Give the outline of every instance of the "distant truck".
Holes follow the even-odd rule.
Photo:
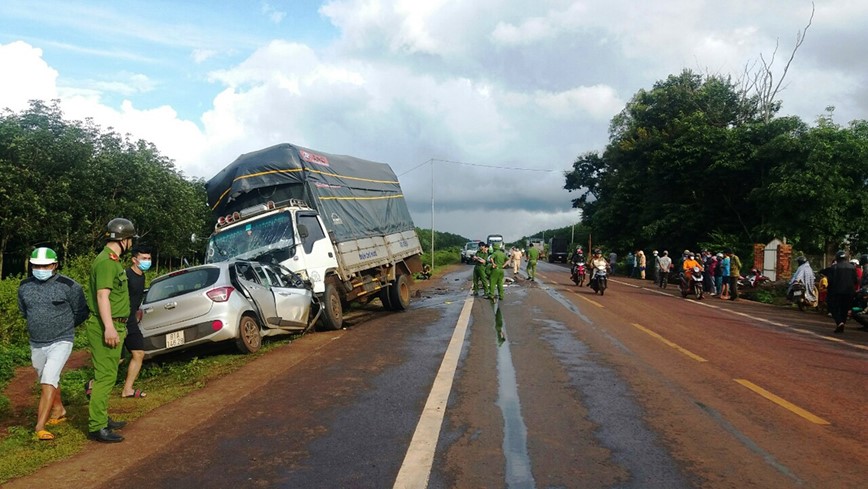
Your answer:
[[[558,260],[566,264],[568,257],[568,243],[566,238],[552,237],[549,242],[549,249],[548,262],[553,263]]]
[[[503,236],[499,234],[489,234],[486,241],[490,248],[490,252],[494,250],[494,244],[499,242],[501,249],[503,246]]]
[[[209,240],[206,253],[206,262],[220,262],[234,258],[280,264],[310,282],[322,308],[321,323],[326,329],[340,330],[343,320],[343,308],[353,302],[365,303],[379,297],[387,310],[404,310],[409,306],[411,277],[422,270],[420,242],[396,175],[387,164],[372,162],[349,156],[329,154],[290,144],[280,144],[240,156],[206,183],[209,206],[217,218],[215,229]]]
[[[460,259],[462,263],[473,263],[473,260],[478,251],[479,247],[479,241],[468,241],[461,250],[460,255]]]

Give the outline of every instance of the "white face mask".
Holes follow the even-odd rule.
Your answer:
[[[44,281],[50,278],[53,274],[53,270],[47,269],[49,270],[41,269],[35,269],[32,271],[35,278],[41,281]]]

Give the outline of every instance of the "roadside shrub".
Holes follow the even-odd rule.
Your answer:
[[[26,329],[26,323],[19,310],[17,300],[17,293],[19,284],[25,278],[21,275],[13,276],[0,280],[0,345],[15,345],[26,344],[28,337]]]

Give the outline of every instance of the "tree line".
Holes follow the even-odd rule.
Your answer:
[[[749,96],[728,77],[698,74],[687,70],[655,83],[652,89],[638,91],[610,124],[609,142],[603,150],[581,154],[565,174],[565,189],[579,194],[571,203],[582,212],[582,223],[594,237],[622,250],[664,248],[674,251],[699,245],[734,248],[747,251],[752,243],[769,241],[772,237],[785,238],[800,252],[826,254],[842,247],[865,252],[868,240],[868,122],[859,119],[842,126],[833,121],[834,107],[829,107],[811,126],[795,116],[776,117],[780,102],[762,103],[759,94]]]
[[[208,236],[213,222],[208,208],[203,179],[186,178],[170,158],[163,156],[153,144],[118,133],[111,128],[103,129],[91,120],[79,121],[65,120],[57,102],[31,101],[29,107],[19,113],[6,109],[0,115],[0,253],[0,269],[6,275],[23,273],[25,259],[35,246],[53,247],[62,257],[90,253],[100,248],[106,223],[114,217],[126,217],[135,224],[141,242],[152,245],[159,260],[190,258],[201,253],[202,244],[191,242],[191,235]]]

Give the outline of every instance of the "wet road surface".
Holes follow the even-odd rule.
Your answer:
[[[868,383],[868,333],[851,330],[836,338],[824,316],[748,303],[683,299],[644,282],[613,277],[605,297],[571,285],[565,268],[541,262],[537,284],[518,279],[499,302],[469,297],[470,266],[426,284],[427,290],[402,314],[360,310],[345,331],[313,334],[271,352],[237,372],[130,425],[125,443],[109,446],[93,444],[93,449],[8,487],[54,487],[393,488],[400,472],[401,487],[461,488],[832,487],[861,487],[868,478],[866,398]],[[425,419],[436,420],[432,436],[421,428]],[[432,401],[438,389],[444,390],[442,405]]]

